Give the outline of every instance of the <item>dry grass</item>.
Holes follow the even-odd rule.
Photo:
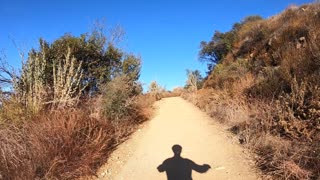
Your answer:
[[[238,98],[240,99],[230,99],[230,95],[227,91],[223,91],[211,89],[202,89],[194,94],[184,93],[182,97],[193,103],[202,110],[219,122],[224,123],[231,125],[237,123],[245,121],[249,118],[248,115],[248,108],[242,105],[244,99]]]
[[[316,179],[319,175],[319,164],[320,162],[318,152],[319,154],[319,143],[316,147],[316,144],[312,145],[312,144],[298,142],[294,142],[278,137],[267,134],[258,138],[254,141],[248,144],[259,156],[257,160],[257,166],[262,170],[268,175],[274,178],[287,179]]]
[[[11,127],[0,130],[2,140],[0,145],[2,151],[0,171],[4,179],[33,179],[37,178],[50,179],[71,179],[88,174],[93,174],[98,165],[105,161],[115,144],[114,133],[114,127],[107,121],[94,119],[88,117],[88,113],[82,110],[66,110],[59,112],[55,112],[48,114],[40,114],[36,116],[21,128]]]
[[[108,121],[89,118],[86,112],[82,110],[70,111],[67,110],[63,112],[56,112],[48,117],[42,115],[36,120],[32,123],[32,127],[29,131],[30,142],[34,147],[33,153],[39,153],[36,157],[40,159],[34,163],[39,165],[36,169],[37,176],[47,179],[51,179],[52,177],[60,179],[70,179],[88,174],[93,174],[98,165],[105,161],[115,144],[114,133],[114,127]]]
[[[13,96],[12,98],[6,98],[0,97],[0,104],[1,102],[0,111],[0,126],[5,126],[13,124],[16,126],[20,126],[25,122],[32,118],[32,115],[33,113],[31,109],[24,106],[17,98]]]
[[[297,179],[313,179],[320,176],[320,134],[317,130],[309,131],[305,128],[302,132],[300,127],[307,127],[301,123],[307,124],[311,121],[303,122],[297,120],[288,122],[287,124],[282,124],[277,121],[277,117],[285,115],[278,112],[286,108],[282,106],[275,106],[271,103],[264,101],[253,99],[249,101],[244,98],[232,96],[226,91],[203,89],[194,94],[182,94],[184,98],[192,102],[201,109],[207,113],[216,120],[229,126],[231,131],[237,135],[241,144],[243,144],[258,155],[256,165],[265,173],[264,178]],[[292,136],[287,136],[290,132]]]
[[[169,91],[166,91],[160,94],[162,95],[159,95],[163,98],[176,97],[177,97],[181,95],[181,91],[171,91],[173,92]]]
[[[83,176],[94,175],[98,167],[106,161],[109,155],[117,145],[124,141],[128,135],[130,135],[140,123],[148,119],[152,114],[152,105],[154,101],[150,98],[146,96],[140,96],[131,100],[135,108],[131,115],[122,120],[113,121],[105,118],[99,114],[99,106],[101,102],[97,99],[86,103],[82,103],[83,107],[58,111],[44,111],[34,115],[22,123],[17,124],[13,122],[7,121],[5,125],[0,125],[0,179],[70,179],[74,179]]]
[[[26,143],[26,133],[17,128],[13,126],[6,126],[6,128],[0,128],[0,153],[1,151],[0,158],[0,179],[21,179],[25,178],[28,179],[32,178],[30,175],[32,170],[31,163],[28,162],[28,159],[31,159],[28,143]]]

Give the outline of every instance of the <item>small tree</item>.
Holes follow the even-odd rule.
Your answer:
[[[160,100],[161,98],[161,92],[162,94],[165,90],[165,88],[164,88],[157,83],[156,81],[152,81],[149,86],[149,90],[148,92],[153,96],[155,96],[156,100]]]
[[[223,61],[223,60],[226,56],[228,53],[232,53],[234,55],[232,51],[233,50],[235,41],[238,40],[239,36],[239,32],[244,25],[251,22],[258,21],[264,19],[260,16],[248,16],[238,23],[235,23],[230,31],[225,32],[215,31],[210,41],[206,42],[207,41],[203,41],[200,43],[199,60],[208,63],[208,73],[209,75],[212,71],[215,65]]]
[[[152,81],[149,86],[149,91],[147,92],[152,93],[160,93],[164,91],[164,88],[157,83],[156,81]]]
[[[187,78],[189,79],[187,79],[185,88],[192,92],[193,92],[201,88],[203,83],[203,79],[201,75],[199,70],[193,70],[195,71],[189,70],[187,70]]]
[[[130,84],[133,88],[131,89],[133,94],[137,95],[142,93],[142,86],[140,82],[138,82],[139,76],[140,78],[141,62],[141,58],[133,55],[127,55],[124,59],[121,64],[121,75],[127,76],[128,80]]]

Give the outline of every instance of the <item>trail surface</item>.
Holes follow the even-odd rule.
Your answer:
[[[106,164],[98,171],[98,179],[119,180],[166,180],[166,173],[159,173],[157,167],[166,159],[173,156],[171,148],[174,144],[178,144],[182,146],[182,151],[181,156],[189,159],[200,165],[204,164],[208,164],[212,167],[205,173],[192,172],[192,176],[194,180],[234,179],[241,180],[260,179],[253,167],[253,162],[246,151],[238,145],[237,140],[222,126],[209,117],[195,106],[179,97],[173,98],[166,98],[156,103],[156,113],[153,119],[148,122],[140,129],[127,141],[119,146],[117,150],[113,153]]]

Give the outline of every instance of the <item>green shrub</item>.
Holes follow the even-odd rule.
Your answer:
[[[10,125],[21,126],[29,120],[34,114],[34,112],[29,108],[24,106],[24,104],[19,101],[16,97],[12,96],[13,97],[7,98],[1,97],[0,118],[0,126],[5,126]]]
[[[252,98],[274,98],[276,97],[287,88],[289,88],[287,84],[285,84],[283,78],[282,80],[281,75],[278,68],[269,67],[265,67],[260,73],[256,79],[256,81],[254,85],[246,90],[245,94]]]
[[[134,103],[133,99],[135,95],[139,95],[136,93],[140,91],[136,89],[141,89],[141,85],[136,83],[136,82],[131,81],[127,76],[118,76],[108,83],[106,85],[103,89],[102,100],[102,108],[103,106],[102,112],[105,117],[110,120],[116,120],[125,119],[131,115],[132,111],[134,108]]]
[[[242,78],[249,70],[249,65],[247,60],[243,59],[238,59],[234,62],[217,64],[214,69],[211,75],[209,75],[207,80],[205,82],[204,87],[208,88],[210,87],[218,89],[227,89],[232,87],[232,84]]]

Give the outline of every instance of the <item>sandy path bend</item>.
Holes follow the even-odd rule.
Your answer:
[[[100,169],[98,179],[119,180],[166,180],[166,174],[158,172],[156,168],[166,159],[173,156],[171,148],[174,144],[178,144],[182,146],[182,157],[187,158],[201,165],[205,163],[209,164],[211,168],[207,173],[201,174],[193,171],[192,175],[194,180],[233,179],[242,180],[259,179],[252,166],[253,162],[244,151],[229,134],[224,127],[214,121],[196,107],[189,103],[179,97],[167,98],[162,100],[156,104],[157,110],[155,117],[123,144],[113,153],[105,166]]]

